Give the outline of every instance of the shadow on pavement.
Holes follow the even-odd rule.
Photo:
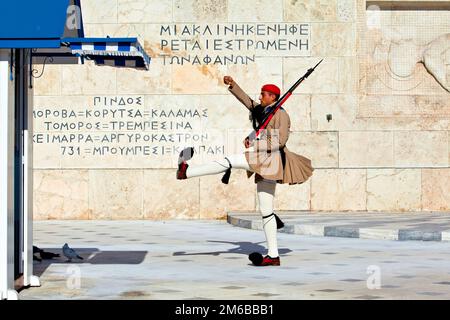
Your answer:
[[[230,244],[238,246],[224,251],[203,252],[197,253],[187,253],[184,251],[173,252],[173,256],[178,256],[201,255],[212,255],[216,256],[222,254],[242,254],[247,255],[253,252],[265,252],[266,250],[265,246],[259,245],[264,242],[255,243],[251,242],[239,242],[223,241],[207,240],[208,242]],[[292,252],[292,250],[285,248],[281,248],[278,250],[280,255],[286,254]]]
[[[71,264],[113,264],[128,264],[133,265],[142,263],[148,251],[102,251],[96,248],[73,248],[83,259],[72,259]],[[66,257],[63,256],[61,248],[41,248],[45,251],[60,254],[60,256],[52,259],[44,259],[40,262],[34,262],[33,269],[35,275],[40,276],[45,272],[49,265],[54,264],[69,264]]]

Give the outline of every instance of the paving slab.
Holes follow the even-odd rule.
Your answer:
[[[418,213],[312,213],[289,211],[291,212],[277,212],[285,224],[285,227],[279,232],[301,235],[370,239],[391,240],[408,241],[406,240],[427,241],[450,241],[450,213],[434,213],[430,212]],[[260,213],[250,212],[229,212],[227,216],[228,223],[239,227],[260,230],[262,229],[262,221]]]
[[[140,221],[39,221],[34,223],[34,244],[48,251],[60,254],[62,245],[66,242],[85,259],[68,262],[62,257],[35,263],[34,268],[42,283],[42,287],[23,289],[19,295],[21,299],[166,299],[174,300],[199,299],[277,300],[283,299],[450,299],[450,243],[442,241],[391,241],[372,239],[315,236],[284,233],[278,233],[278,239],[281,267],[254,267],[247,258],[249,253],[256,251],[266,254],[265,237],[263,231],[231,226],[225,221],[172,220],[168,221]]]

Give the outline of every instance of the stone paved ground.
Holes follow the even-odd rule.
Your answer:
[[[302,235],[374,239],[397,240],[450,241],[450,213],[419,212],[417,213],[344,213],[317,213],[311,214],[290,211],[292,212],[277,212],[285,224],[285,228],[281,229],[281,232]],[[262,230],[262,223],[261,214],[249,212],[242,212],[236,213],[230,212],[228,215],[228,222],[233,225],[251,229]]]
[[[234,227],[224,221],[173,221],[35,221],[35,244],[50,251],[59,252],[65,241],[85,258],[81,262],[66,263],[63,258],[49,262],[35,263],[35,272],[41,277],[42,287],[25,289],[20,292],[20,299],[237,299],[450,299],[450,242],[396,241],[319,237],[280,233],[279,241],[282,263],[281,267],[253,267],[246,256],[253,251],[264,250],[265,239],[262,231]],[[376,274],[380,275],[381,289],[368,289],[367,282],[376,286]]]

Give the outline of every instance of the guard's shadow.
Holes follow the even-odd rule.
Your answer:
[[[236,246],[236,247],[223,251],[202,252],[196,253],[187,253],[184,251],[173,252],[173,256],[179,256],[202,255],[212,255],[217,256],[221,254],[241,254],[248,255],[253,252],[258,252],[262,253],[266,251],[266,248],[260,244],[265,242],[252,243],[254,242],[240,242],[224,241],[206,240],[209,242],[231,244]],[[292,252],[292,250],[285,248],[281,248],[278,250],[280,255],[284,255],[288,253]]]
[[[104,265],[113,264],[130,264],[130,265],[142,263],[148,251],[105,251],[94,248],[74,248],[75,250],[83,259],[72,259],[71,263],[82,264],[106,264]],[[45,251],[60,254],[60,256],[52,259],[44,259],[40,262],[34,261],[33,266],[34,274],[39,276],[43,274],[46,269],[52,264],[68,264],[67,258],[63,256],[61,248],[41,248]]]

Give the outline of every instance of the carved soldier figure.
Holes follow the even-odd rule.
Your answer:
[[[263,227],[267,242],[268,251],[259,266],[280,265],[276,235],[277,229],[283,227],[283,223],[273,211],[273,202],[277,183],[283,184],[300,184],[304,182],[312,175],[313,171],[310,160],[289,150],[285,145],[288,140],[290,127],[290,119],[288,113],[281,107],[275,114],[259,138],[251,142],[246,138],[243,143],[248,150],[241,154],[230,155],[222,159],[197,166],[188,167],[187,160],[193,156],[193,151],[188,155],[181,153],[177,173],[177,179],[186,179],[194,177],[224,173],[230,173],[231,168],[246,170],[249,178],[255,173],[254,181],[257,185],[257,191],[259,206],[263,221]],[[228,90],[251,112],[251,118],[255,129],[279,98],[280,90],[276,85],[267,84],[262,87],[258,103],[251,99],[230,76],[224,76],[224,83],[229,86]]]

